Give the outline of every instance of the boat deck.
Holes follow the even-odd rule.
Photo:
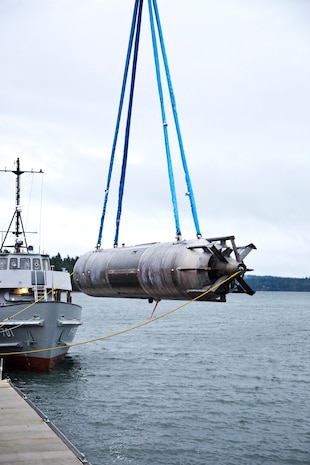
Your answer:
[[[30,401],[8,380],[0,380],[0,464],[11,465],[51,465],[57,463],[64,465],[91,465],[85,458],[65,437],[42,413],[34,404]]]

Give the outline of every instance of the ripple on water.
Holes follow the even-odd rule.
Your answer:
[[[169,316],[136,331],[96,343],[73,348],[64,363],[48,374],[10,373],[12,380],[28,394],[86,456],[93,465],[104,465],[125,463],[137,465],[277,465],[309,465],[310,449],[309,372],[310,328],[309,295],[301,293],[258,293],[253,297],[230,295],[227,304],[195,303]],[[83,340],[114,332],[150,318],[150,308],[145,302],[99,299],[94,299],[78,294],[73,297],[82,304],[84,324],[79,330],[77,338]],[[156,310],[158,314],[174,307],[174,302],[162,302]]]

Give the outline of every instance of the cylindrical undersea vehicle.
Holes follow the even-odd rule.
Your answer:
[[[206,301],[225,301],[227,293],[234,292],[244,292],[251,295],[255,293],[244,280],[243,276],[247,269],[243,261],[250,251],[256,248],[253,244],[241,247],[237,247],[233,236],[227,236],[209,239],[182,240],[166,243],[150,243],[127,247],[119,247],[108,249],[96,249],[81,256],[76,262],[73,273],[74,282],[80,291],[91,296],[104,297],[144,298],[150,301],[157,300],[190,300],[196,298]]]

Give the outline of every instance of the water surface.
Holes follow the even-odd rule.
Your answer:
[[[69,355],[61,365],[48,374],[14,372],[9,374],[13,382],[27,394],[86,456],[93,465],[129,464],[136,465],[249,465],[297,464],[310,465],[310,409],[309,404],[310,378],[309,374],[310,330],[309,293],[258,292],[252,297],[245,295],[229,295],[227,303],[193,303],[164,318],[131,332],[108,339],[72,348]],[[76,340],[81,341],[113,333],[149,319],[154,306],[139,300],[94,298],[76,293],[73,301],[82,305],[84,323],[77,333]],[[155,316],[178,306],[179,302],[170,301],[159,303]]]

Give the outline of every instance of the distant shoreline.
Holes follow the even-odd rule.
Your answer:
[[[310,292],[310,278],[291,278],[285,277],[263,276],[258,276],[245,274],[245,278],[246,282],[256,291],[280,291],[303,292]]]

